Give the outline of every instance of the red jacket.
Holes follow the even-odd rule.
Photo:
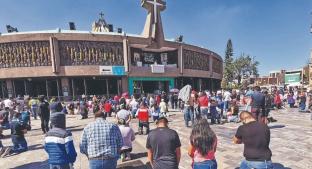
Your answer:
[[[139,121],[145,122],[148,122],[149,120],[149,113],[148,109],[144,108],[146,109],[139,109],[138,112],[138,116],[137,114]]]
[[[106,113],[110,113],[112,108],[111,104],[109,103],[105,103],[104,106],[104,110]]]
[[[200,108],[201,107],[208,107],[209,101],[208,97],[206,96],[201,96],[198,100]]]

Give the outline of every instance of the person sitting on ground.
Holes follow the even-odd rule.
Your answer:
[[[270,141],[270,130],[267,125],[257,121],[250,112],[244,111],[240,113],[240,120],[244,123],[238,129],[233,139],[234,144],[244,144],[244,156],[246,159],[241,162],[240,169],[247,169],[258,168],[273,169],[273,166],[271,160],[272,153],[269,147]]]
[[[190,144],[188,150],[188,155],[192,158],[193,162],[192,167],[193,165],[193,169],[201,169],[206,168],[213,169],[217,169],[217,162],[215,159],[215,154],[217,146],[217,139],[216,135],[212,130],[209,125],[208,121],[205,119],[200,119],[194,126],[191,133],[190,140]]]
[[[138,131],[141,136],[143,133],[143,127],[147,128],[146,129],[146,134],[150,133],[149,132],[149,119],[150,113],[145,102],[142,102],[139,109],[137,110],[136,117],[138,118],[139,122],[139,131]]]
[[[160,117],[156,124],[157,124],[157,128],[151,131],[149,134],[147,138],[146,147],[148,150],[148,160],[150,163],[153,169],[178,169],[180,161],[181,155],[181,144],[180,139],[177,132],[173,130],[168,127],[168,122],[167,118],[163,117]]]
[[[166,103],[164,99],[161,99],[161,101],[159,105],[160,111],[160,116],[163,117],[161,116],[166,117],[167,117],[168,108]]]
[[[131,113],[127,110],[126,109],[126,105],[122,104],[121,106],[120,104],[120,108],[121,110],[117,112],[116,116],[117,122],[121,120],[122,119],[125,121],[125,125],[129,125],[130,122],[132,118],[131,117]]]
[[[135,134],[133,130],[127,125],[126,126],[126,121],[123,119],[119,119],[118,124],[119,124],[119,128],[121,132],[123,139],[124,144],[123,145],[121,149],[121,158],[122,162],[131,160],[131,158],[130,154],[132,150],[132,143],[135,139]]]
[[[51,115],[51,123],[52,129],[47,132],[45,138],[45,143],[44,148],[47,153],[49,157],[48,164],[49,162],[50,168],[66,169],[69,169],[73,167],[73,165],[76,160],[77,154],[74,145],[72,137],[72,133],[68,130],[66,130],[66,115],[62,112],[62,109],[58,108],[57,108],[56,112],[52,114]]]
[[[24,135],[27,131],[26,127],[24,126],[20,120],[21,114],[22,113],[15,113],[11,123],[11,137],[13,145],[13,146],[9,152],[8,150],[6,154],[2,154],[2,157],[5,157],[6,155],[13,154],[18,154],[24,152],[28,150],[27,142]]]
[[[24,106],[24,107],[21,113],[21,119],[20,119],[21,121],[28,131],[32,130],[31,129],[31,120],[30,115],[32,114],[28,111],[27,106]]]
[[[228,122],[239,122],[238,113],[239,115],[239,108],[235,99],[231,101],[231,105],[229,110],[227,114],[227,118]]]

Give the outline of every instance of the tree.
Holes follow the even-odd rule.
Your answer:
[[[231,39],[229,39],[227,43],[225,54],[224,65],[224,70],[223,74],[224,80],[225,81],[228,83],[233,81],[234,76],[233,71],[233,47]]]
[[[233,63],[234,71],[233,71],[235,79],[237,79],[238,86],[239,84],[240,86],[242,79],[246,79],[250,77],[251,75],[258,76],[258,67],[259,63],[258,61],[254,61],[249,55],[241,54],[241,56],[235,59]]]

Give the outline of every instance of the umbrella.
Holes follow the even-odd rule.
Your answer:
[[[174,93],[178,93],[179,91],[179,89],[175,88],[171,89],[170,88],[170,92]]]
[[[128,97],[129,95],[129,93],[128,92],[124,92],[123,94],[122,92],[122,97]]]
[[[183,87],[179,92],[178,98],[185,102],[189,101],[190,95],[192,88],[190,85],[187,85]]]

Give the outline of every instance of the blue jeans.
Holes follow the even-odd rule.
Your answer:
[[[216,160],[206,160],[208,161],[200,162],[195,162],[194,165],[193,169],[217,169],[217,164]]]
[[[137,110],[138,109],[135,109],[131,111],[132,116],[134,119],[137,111]]]
[[[305,103],[300,103],[299,105],[299,109],[302,111],[304,111],[306,107]]]
[[[10,123],[8,122],[6,123],[1,125],[0,123],[0,128],[4,130],[10,129]]]
[[[11,137],[13,145],[12,152],[15,153],[19,153],[27,151],[28,149],[27,143],[24,137],[13,135]]]
[[[72,164],[56,165],[50,164],[49,167],[50,165],[50,169],[71,169]]]
[[[192,123],[192,127],[194,124],[194,113],[191,108],[192,107],[185,107],[183,111],[184,115],[185,125],[186,127],[190,126],[188,124],[190,120]]]
[[[37,119],[37,108],[33,107],[35,108],[32,107],[31,109],[32,115],[34,118],[35,119]]]
[[[203,118],[209,119],[208,118],[208,108],[202,108],[200,109],[202,117]]]
[[[229,107],[229,101],[224,101],[224,110],[223,108],[224,112],[227,112]]]
[[[118,160],[116,157],[115,159],[103,160],[89,160],[89,168],[92,169],[116,169],[117,165],[117,160]]]
[[[271,161],[250,161],[244,160],[241,162],[240,169],[273,169],[273,165]]]

